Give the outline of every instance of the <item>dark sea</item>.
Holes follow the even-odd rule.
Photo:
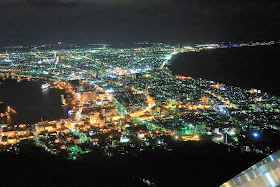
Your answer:
[[[18,82],[14,80],[10,80],[3,82],[5,83],[0,85],[0,101],[2,101],[7,105],[11,106],[12,108],[16,110],[17,114],[12,116],[12,123],[28,123],[32,124],[42,120],[53,120],[67,117],[66,116],[66,112],[61,106],[61,91],[56,89],[51,89],[51,88],[43,90],[41,88],[41,83],[37,82]]]
[[[280,44],[275,45],[252,47],[230,48],[214,49],[204,50],[200,52],[188,52],[179,54],[173,57],[169,66],[170,70],[175,74],[190,76],[194,78],[201,78],[209,80],[217,81],[220,83],[224,83],[227,85],[237,86],[246,89],[255,88],[276,96],[280,96],[279,78],[280,72]]]

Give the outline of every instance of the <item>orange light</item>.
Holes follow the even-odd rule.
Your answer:
[[[216,89],[220,89],[220,85],[218,84],[214,84],[216,85],[209,85],[212,87]]]

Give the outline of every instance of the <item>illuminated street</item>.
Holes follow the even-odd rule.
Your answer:
[[[35,130],[25,133],[23,137],[17,137],[20,132],[11,128],[2,128],[1,144],[8,146],[25,139],[34,138],[39,146],[43,146],[47,150],[54,154],[58,154],[63,149],[68,150],[69,158],[76,158],[85,153],[79,149],[89,143],[101,147],[110,158],[115,153],[106,151],[110,147],[114,148],[125,144],[147,146],[167,146],[164,136],[169,136],[178,141],[199,141],[208,136],[216,143],[222,143],[248,151],[253,151],[269,155],[273,151],[267,147],[256,147],[252,145],[243,145],[242,141],[246,140],[245,131],[257,130],[252,125],[253,120],[270,120],[262,128],[267,129],[272,128],[279,131],[279,127],[268,125],[279,120],[272,115],[280,112],[278,99],[272,96],[262,94],[260,90],[243,90],[237,87],[229,87],[223,84],[201,79],[194,79],[190,77],[174,75],[165,67],[173,56],[181,52],[198,51],[209,46],[177,47],[161,43],[154,43],[146,47],[120,49],[110,48],[105,44],[100,45],[96,44],[97,48],[87,49],[80,48],[74,51],[60,50],[51,50],[47,51],[33,50],[29,52],[7,54],[3,52],[0,56],[2,61],[1,72],[2,78],[12,78],[18,81],[45,81],[42,85],[42,91],[55,88],[63,91],[61,98],[62,107],[68,110],[68,119],[64,119],[49,121],[42,121],[35,124]],[[18,59],[31,58],[36,60],[32,63],[17,65]],[[2,119],[16,112],[8,106],[6,113],[1,113]],[[252,112],[260,114],[258,119],[252,116]],[[245,105],[251,108],[244,110]],[[13,63],[7,64],[11,59]],[[252,48],[256,44],[250,44]]]

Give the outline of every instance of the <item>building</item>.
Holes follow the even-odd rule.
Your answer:
[[[95,124],[99,124],[100,118],[100,113],[99,112],[95,112],[92,114],[90,114],[90,122],[93,126]]]
[[[205,96],[204,95],[201,99],[202,103],[207,104],[209,104],[209,98]]]

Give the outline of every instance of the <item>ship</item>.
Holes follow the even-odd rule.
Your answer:
[[[50,84],[46,83],[44,85],[43,83],[41,87],[42,89],[43,90],[44,90],[50,87]]]

